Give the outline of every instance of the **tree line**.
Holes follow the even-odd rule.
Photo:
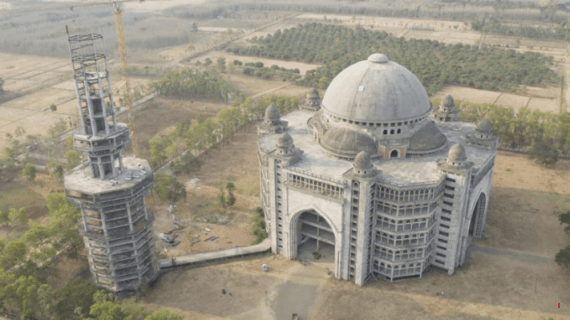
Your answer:
[[[524,107],[515,112],[513,108],[489,104],[478,104],[456,101],[456,106],[460,111],[459,118],[463,121],[477,123],[485,117],[489,119],[493,125],[495,134],[499,139],[500,146],[516,149],[525,149],[540,162],[544,164],[551,164],[557,161],[559,154],[570,155],[570,113],[554,114],[537,110],[532,111]],[[434,106],[439,105],[440,99],[431,99]]]
[[[531,26],[504,24],[494,18],[489,19],[480,19],[474,20],[471,24],[473,30],[486,33],[491,33],[512,36],[524,37],[540,39],[552,39],[569,41],[568,34],[569,30],[565,22],[561,26],[557,26],[553,28],[547,28]]]
[[[201,163],[195,157],[207,152],[218,145],[228,143],[232,135],[247,125],[250,125],[263,116],[265,109],[273,102],[282,114],[289,112],[298,107],[299,98],[284,96],[272,96],[256,99],[244,98],[235,100],[232,106],[218,111],[215,117],[200,119],[193,124],[187,119],[182,119],[174,130],[166,134],[159,133],[149,140],[150,160],[154,166],[160,166],[172,159],[177,158],[171,164],[171,168],[175,173],[186,172],[198,167]]]
[[[431,40],[424,40],[397,38],[385,32],[369,30],[359,27],[354,29],[340,26],[311,23],[282,31],[278,30],[274,34],[259,38],[253,38],[254,45],[247,47],[235,47],[227,50],[235,54],[323,64],[320,68],[308,71],[298,83],[302,85],[315,86],[325,89],[333,78],[346,67],[354,63],[365,59],[372,53],[381,52],[387,55],[389,59],[402,65],[414,73],[424,85],[429,95],[441,89],[443,85],[458,85],[490,90],[511,91],[516,92],[521,85],[537,86],[558,83],[560,79],[551,68],[553,64],[553,58],[532,52],[519,53],[511,49],[505,50],[488,46],[475,46],[460,44],[450,45]]]
[[[181,71],[176,71],[170,70],[160,79],[149,84],[150,88],[154,90],[157,94],[165,96],[181,98],[187,98],[210,99],[227,102],[233,97],[231,96],[239,93],[225,81],[213,70],[200,71],[195,69],[186,69]]]

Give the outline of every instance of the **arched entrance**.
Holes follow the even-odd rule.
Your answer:
[[[297,215],[291,225],[292,233],[291,242],[291,258],[297,258],[303,260],[331,264],[330,269],[334,272],[335,256],[335,233],[333,229],[325,219],[318,213],[314,210],[305,210]]]
[[[397,158],[398,156],[398,151],[396,150],[392,150],[391,155],[390,153],[390,158]]]
[[[469,237],[480,238],[482,234],[484,219],[484,213],[486,205],[486,195],[483,193],[481,193],[476,203],[471,219],[469,227]]]

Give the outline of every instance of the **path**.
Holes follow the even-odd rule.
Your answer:
[[[472,252],[475,252],[489,255],[500,256],[508,258],[512,260],[516,260],[528,263],[538,264],[541,263],[554,264],[554,257],[541,256],[521,251],[510,250],[506,249],[501,249],[488,247],[484,247],[473,244],[472,247]]]
[[[252,96],[251,98],[256,98],[263,95],[279,90],[284,88],[290,85],[291,84],[287,84],[268,90],[264,92],[259,93]]]
[[[193,254],[168,258],[159,260],[160,269],[164,271],[172,270],[179,267],[186,266],[192,266],[210,263],[225,261],[253,255],[261,254],[271,249],[271,242],[270,238],[267,238],[259,244],[249,246],[225,249],[214,251]]]

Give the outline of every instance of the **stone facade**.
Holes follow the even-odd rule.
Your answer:
[[[373,55],[368,60],[349,67],[335,78],[327,90],[321,108],[313,111],[302,109],[282,118],[287,124],[279,134],[268,131],[259,132],[258,153],[260,165],[261,200],[273,252],[294,260],[309,242],[334,259],[334,276],[362,285],[372,278],[395,280],[421,276],[428,266],[440,268],[451,274],[465,262],[472,239],[481,237],[485,224],[496,151],[496,140],[487,121],[476,126],[459,122],[452,116],[435,122],[428,117],[429,102],[411,73],[382,55]],[[418,103],[418,107],[408,106],[405,114],[389,95],[393,93],[405,96],[403,90],[411,85],[413,94],[409,101]],[[404,74],[404,83],[393,82],[403,87],[384,92],[377,87],[391,79],[381,78]],[[352,95],[351,99],[328,99],[330,87],[337,88],[333,96]],[[343,110],[335,101],[354,111]],[[373,96],[387,103],[371,101]],[[368,96],[360,97],[358,92],[366,92]],[[365,79],[358,79],[359,71]],[[399,110],[377,110],[394,108]],[[350,116],[359,115],[359,119]]]

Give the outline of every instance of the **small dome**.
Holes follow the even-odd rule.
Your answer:
[[[493,130],[493,126],[491,122],[487,118],[483,118],[479,123],[476,130],[482,133],[491,134]]]
[[[364,170],[368,170],[372,168],[372,166],[371,159],[369,153],[365,151],[360,151],[356,156],[354,160],[354,167],[358,169]]]
[[[461,162],[466,160],[467,159],[465,150],[462,144],[454,144],[450,149],[448,153],[448,161],[455,162]]]
[[[273,122],[281,120],[280,119],[280,115],[278,110],[274,104],[272,102],[267,108],[265,112],[265,118],[264,116],[265,121],[269,122]]]
[[[336,156],[341,157],[354,158],[360,151],[365,151],[372,155],[378,154],[378,147],[372,137],[365,133],[351,129],[340,127],[334,127],[327,131],[324,135],[321,141],[321,144],[324,149]]]
[[[453,97],[449,94],[446,94],[441,101],[441,106],[449,108],[453,108],[454,106],[454,101]]]
[[[358,62],[344,69],[332,80],[323,97],[321,106],[327,113],[344,119],[361,122],[376,122],[403,121],[415,119],[428,115],[432,109],[428,96],[421,82],[412,72],[399,64],[388,60],[384,54],[373,54],[366,60]]]
[[[319,97],[319,93],[317,89],[313,87],[314,88],[309,89],[307,93],[307,96],[314,97]]]
[[[430,122],[425,125],[413,134],[411,138],[410,143],[408,150],[411,152],[425,152],[434,151],[444,147],[447,142],[447,138],[438,128],[434,123],[430,121]]]
[[[277,143],[277,147],[283,149],[289,149],[293,147],[294,146],[292,137],[286,132],[285,132],[279,136]]]

